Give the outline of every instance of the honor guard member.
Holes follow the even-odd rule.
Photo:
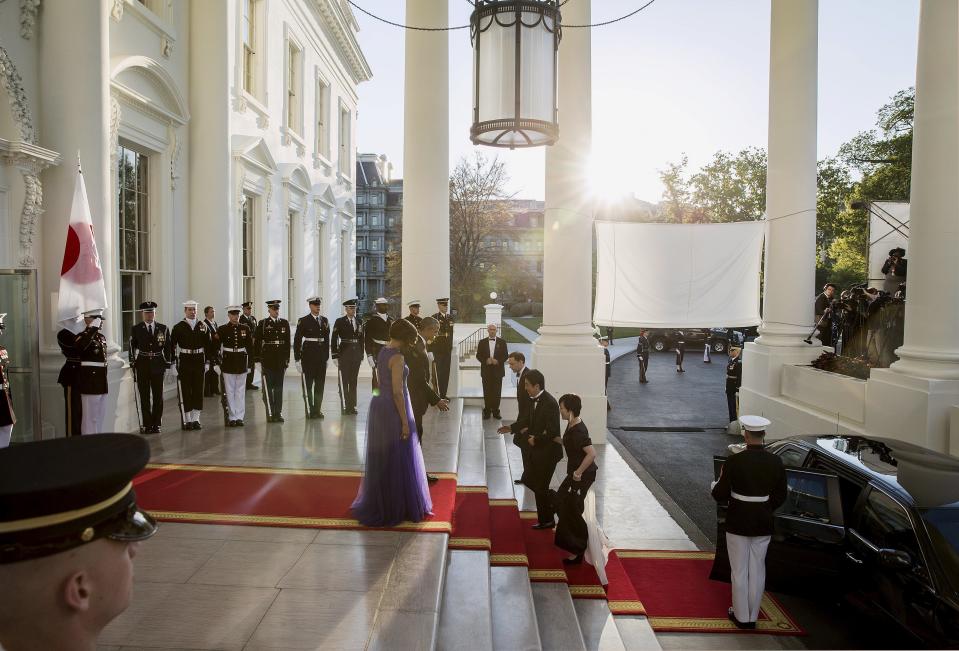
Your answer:
[[[76,337],[76,347],[79,351],[80,365],[78,380],[81,394],[82,411],[81,434],[98,434],[102,432],[106,413],[106,400],[108,391],[106,353],[106,339],[101,330],[103,322],[103,309],[94,309],[83,313],[86,329]]]
[[[80,352],[76,346],[76,341],[79,334],[68,328],[61,328],[57,334],[57,341],[65,360],[58,377],[57,382],[63,387],[65,412],[65,436],[77,436],[81,435],[82,415],[82,405],[79,380],[80,358]]]
[[[785,502],[787,494],[787,479],[782,459],[764,449],[763,438],[770,421],[762,417],[745,415],[739,419],[747,446],[745,450],[726,459],[719,478],[712,486],[712,495],[717,502],[728,502],[726,521],[726,543],[729,559],[732,595],[732,606],[728,611],[728,617],[740,629],[755,629],[765,585],[765,557],[774,527],[774,511]]]
[[[388,299],[381,297],[374,300],[375,312],[363,323],[365,349],[367,360],[373,370],[372,377],[372,387],[375,391],[378,387],[378,380],[376,372],[376,363],[380,350],[390,341],[389,330],[394,320],[388,313]]]
[[[245,384],[254,346],[253,333],[246,324],[240,322],[241,316],[241,306],[227,306],[228,322],[218,328],[217,335],[219,361],[228,411],[228,427],[244,426],[245,410]]]
[[[438,333],[431,343],[429,349],[433,354],[436,367],[438,387],[440,395],[444,401],[447,397],[452,357],[454,324],[453,316],[449,312],[449,297],[437,298],[438,312],[431,316],[439,322],[439,329]]]
[[[729,350],[729,359],[726,368],[726,382],[725,387],[726,391],[729,422],[732,423],[737,420],[738,404],[737,406],[737,395],[741,387],[742,379],[741,348],[732,346]]]
[[[293,341],[293,354],[297,370],[302,374],[303,389],[307,418],[324,418],[321,408],[325,384],[326,368],[330,353],[330,341],[331,329],[328,319],[320,314],[322,299],[318,295],[307,299],[310,312],[298,320]]]
[[[284,375],[289,363],[291,344],[291,330],[288,320],[279,317],[280,300],[271,300],[266,302],[269,316],[259,321],[254,332],[255,348],[254,361],[260,365],[261,380],[264,400],[267,410],[268,422],[285,422],[282,416]]]
[[[0,452],[0,647],[8,651],[68,649],[94,649],[101,631],[129,606],[133,590],[133,562],[139,542],[152,536],[158,528],[152,517],[138,508],[131,482],[146,465],[150,453],[148,443],[140,436],[129,434],[104,434],[91,437],[58,438],[19,445]]]
[[[0,344],[0,448],[4,448],[9,445],[12,435],[12,430],[16,420],[13,408],[11,388],[9,379],[6,369],[10,361],[7,349]],[[5,329],[4,320],[7,313],[0,313],[0,337]]]
[[[171,354],[174,365],[171,369],[171,374],[177,378],[183,430],[197,430],[202,429],[199,419],[203,404],[203,385],[207,362],[211,352],[212,341],[209,329],[202,320],[197,319],[197,301],[190,300],[183,303],[184,311],[184,318],[173,326],[170,337]]]
[[[220,389],[219,374],[214,367],[216,363],[216,359],[210,362],[205,373],[204,388],[204,396],[208,397],[220,394]],[[215,308],[207,305],[204,309],[204,322],[208,329],[211,335],[211,350],[215,351],[218,347],[218,343],[217,334],[219,325],[215,319]]]
[[[356,316],[358,300],[354,298],[342,302],[345,309],[345,315],[338,318],[334,323],[331,340],[331,350],[333,359],[338,368],[342,414],[346,415],[358,413],[356,409],[357,395],[357,379],[364,352],[362,325]]]
[[[239,322],[247,326],[252,333],[255,333],[258,321],[252,313],[252,301],[247,301],[242,303],[242,313],[239,318]],[[259,390],[259,387],[253,383],[254,379],[254,365],[253,356],[249,355],[249,369],[246,381],[245,390]]]
[[[408,306],[410,313],[404,318],[412,323],[418,330],[422,322],[422,317],[419,316],[421,303],[419,299],[414,299],[408,302]]]
[[[682,329],[675,331],[675,347],[677,372],[681,373],[685,372],[682,366],[684,360],[685,348],[685,333]]]
[[[159,433],[163,408],[163,386],[164,374],[171,364],[169,353],[169,332],[167,326],[155,321],[157,303],[150,301],[139,304],[143,321],[133,326],[130,341],[130,360],[139,395],[144,433]]]
[[[646,376],[646,372],[648,368],[650,349],[650,343],[648,337],[648,330],[642,329],[638,338],[636,352],[639,370],[639,383],[648,383]]]

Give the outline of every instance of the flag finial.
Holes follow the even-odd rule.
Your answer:
[[[77,165],[78,173],[82,174],[82,170],[80,156],[80,150],[78,150],[77,153]]]

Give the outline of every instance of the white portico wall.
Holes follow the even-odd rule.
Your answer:
[[[560,119],[560,134],[558,142],[546,150],[544,257],[544,313],[540,336],[533,345],[532,366],[544,373],[547,390],[556,397],[569,392],[580,395],[583,402],[582,418],[589,425],[593,442],[605,443],[607,414],[604,354],[593,336],[591,320],[592,276],[591,246],[593,225],[592,207],[586,191],[586,164],[591,148],[591,38],[589,29],[566,29],[559,50],[558,104]],[[590,22],[591,0],[569,0],[562,8],[564,23],[585,24]]]

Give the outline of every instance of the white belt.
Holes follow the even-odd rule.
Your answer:
[[[759,503],[763,503],[769,501],[769,495],[759,496],[752,496],[742,495],[735,492],[731,490],[731,497],[734,499],[745,502]]]
[[[374,339],[372,341],[377,344],[383,345],[383,346],[387,345],[388,342],[387,341],[383,341]]]
[[[226,352],[237,353],[246,353],[247,351],[245,347],[241,348],[231,348],[225,347],[222,349]]]
[[[104,362],[83,361],[79,364],[84,367],[105,367],[108,365]]]
[[[181,354],[202,354],[205,352],[204,349],[186,349],[178,346],[178,349]]]
[[[325,338],[311,338],[303,337],[302,340],[304,342],[325,342]]]

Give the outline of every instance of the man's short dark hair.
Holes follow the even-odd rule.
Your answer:
[[[214,310],[213,306],[206,306],[203,311],[204,315],[208,314],[210,310]]]
[[[824,291],[828,288],[832,287],[833,289],[837,289],[837,285],[836,285],[833,283],[826,283],[823,287],[823,291]]]
[[[416,341],[418,335],[416,327],[409,321],[405,319],[399,319],[390,326],[389,334],[391,338],[402,342],[407,345],[409,345]]]
[[[419,331],[424,331],[429,329],[433,327],[439,327],[439,321],[431,317],[424,317],[418,327]]]
[[[582,400],[577,394],[570,393],[562,395],[558,401],[561,406],[562,405],[576,417],[579,417],[582,407]]]
[[[512,351],[508,356],[508,358],[511,358],[518,362],[523,363],[526,361],[525,356],[522,352],[518,351]]]
[[[539,370],[531,369],[525,376],[525,381],[530,385],[537,385],[541,390],[545,390],[545,379],[543,374]]]

